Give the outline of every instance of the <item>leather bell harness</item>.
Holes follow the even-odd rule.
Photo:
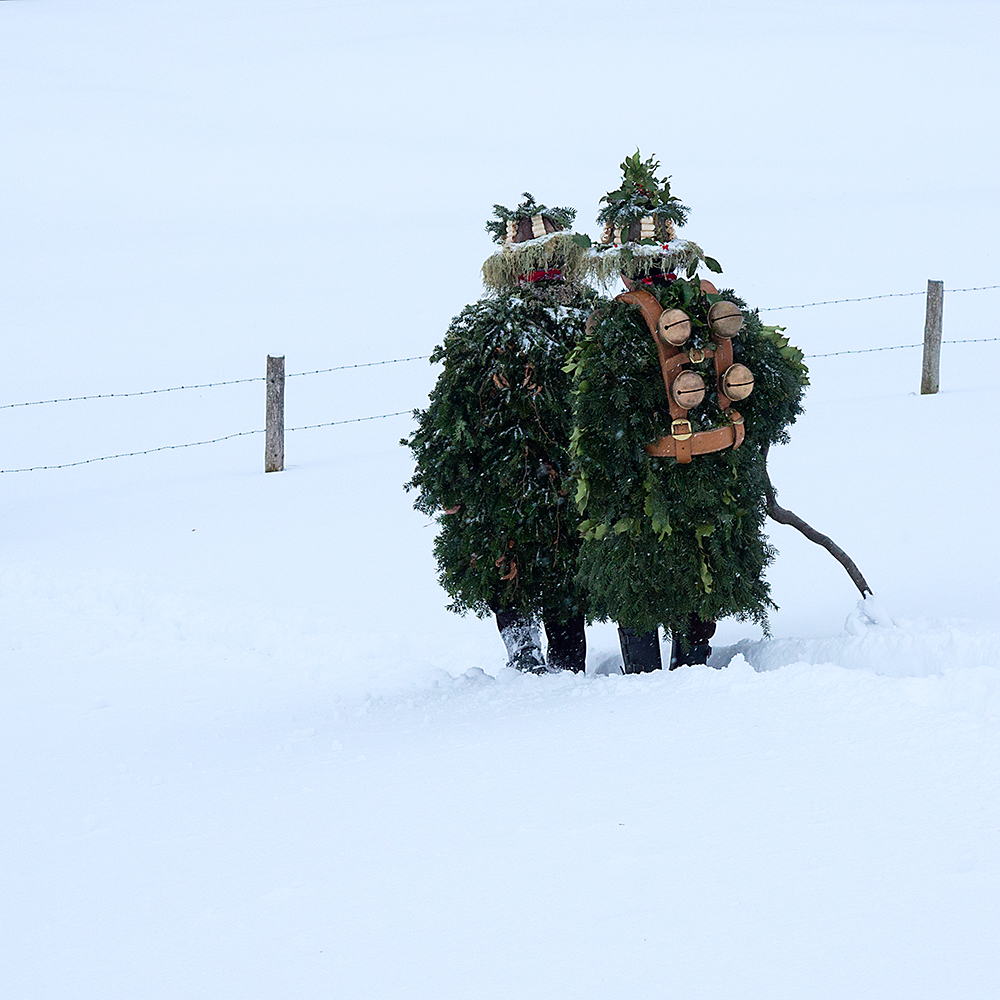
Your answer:
[[[722,389],[722,375],[733,363],[733,349],[731,339],[713,333],[714,348],[682,350],[663,341],[657,331],[657,322],[663,309],[654,295],[644,290],[635,290],[618,295],[616,300],[639,306],[656,344],[672,421],[671,434],[646,446],[646,452],[655,457],[674,457],[680,465],[690,463],[693,455],[706,454],[730,448],[739,448],[745,438],[744,417],[731,407],[732,402]],[[716,375],[717,397],[720,408],[729,413],[732,422],[711,430],[693,432],[687,409],[677,402],[672,391],[674,381],[687,363],[698,363],[713,358]]]

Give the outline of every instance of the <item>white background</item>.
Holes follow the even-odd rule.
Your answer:
[[[805,415],[771,461],[781,500],[851,552],[879,595],[866,618],[842,569],[790,529],[775,526],[773,641],[736,622],[720,623],[714,670],[616,678],[614,628],[592,628],[587,678],[508,676],[493,624],[447,614],[430,552],[435,526],[410,509],[406,416],[287,435],[285,473],[262,475],[262,436],[51,471],[3,474],[1,730],[3,920],[0,984],[14,998],[81,997],[990,997],[997,983],[999,634],[993,379],[1000,351],[989,343],[944,346],[941,395],[919,398],[919,349],[814,359]],[[996,3],[369,3],[148,0],[5,0],[0,10],[0,321],[4,334],[2,404],[262,376],[266,353],[285,354],[289,373],[429,354],[460,307],[478,297],[492,203],[516,204],[522,191],[579,210],[578,227],[598,236],[594,215],[627,153],[657,154],[692,215],[684,232],[724,264],[726,281],[759,307],[922,290],[930,277],[952,289],[997,284]],[[263,383],[149,396],[0,409],[0,469],[58,464],[261,428]],[[437,374],[425,361],[288,379],[289,427],[420,407]],[[809,355],[919,342],[924,301],[919,296],[769,313]],[[946,295],[945,339],[997,337],[997,290]]]

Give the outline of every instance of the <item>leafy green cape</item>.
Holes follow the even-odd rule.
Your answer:
[[[517,610],[530,617],[547,612],[563,621],[584,610],[576,578],[580,542],[579,517],[572,501],[568,448],[571,420],[570,379],[564,368],[568,352],[579,342],[594,296],[569,285],[542,282],[522,289],[484,297],[457,316],[430,361],[445,364],[425,410],[415,412],[419,427],[405,443],[413,450],[417,470],[406,488],[420,491],[414,507],[439,518],[440,532],[435,543],[441,583],[452,599],[450,610],[483,614],[496,609]]]
[[[672,632],[684,635],[691,612],[708,621],[730,616],[767,625],[767,610],[773,606],[763,572],[775,554],[762,530],[766,512],[766,446],[787,440],[786,429],[801,411],[801,395],[807,380],[801,352],[789,345],[777,327],[767,327],[730,291],[706,296],[696,278],[649,289],[665,308],[683,308],[692,319],[692,336],[685,348],[713,345],[706,322],[708,306],[722,298],[744,310],[745,324],[734,342],[734,360],[748,366],[756,378],[753,393],[735,406],[745,419],[746,437],[741,447],[693,457],[690,465],[648,455],[644,446],[670,433],[671,420],[655,344],[638,307],[615,300],[599,306],[588,332],[566,365],[574,380],[575,429],[572,444],[576,482],[575,500],[582,516],[581,580],[586,583],[592,615],[647,632],[662,624]],[[710,391],[689,414],[694,431],[718,427],[729,419],[716,401],[714,369],[710,361],[689,367],[703,375]]]

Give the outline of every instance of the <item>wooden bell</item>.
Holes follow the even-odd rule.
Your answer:
[[[700,404],[706,395],[706,383],[700,375],[691,371],[681,371],[672,383],[672,394],[675,401],[679,406],[685,409],[690,409]]]
[[[691,321],[689,317],[682,309],[670,309],[662,311],[657,322],[657,333],[665,343],[675,346],[680,346],[688,340],[691,334]]]
[[[722,375],[722,388],[724,393],[730,400],[739,401],[749,397],[754,387],[754,377],[751,371],[744,365],[737,363],[730,366]]]
[[[727,339],[737,336],[743,324],[743,316],[739,308],[732,303],[725,301],[718,301],[709,308],[707,317],[709,326],[713,335]]]

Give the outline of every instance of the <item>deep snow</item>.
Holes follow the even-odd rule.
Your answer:
[[[492,624],[447,615],[430,552],[434,526],[409,508],[405,417],[288,434],[286,473],[262,474],[262,437],[48,472],[0,476],[6,525],[0,574],[3,639],[0,992],[14,998],[536,997],[987,998],[996,994],[1000,869],[1000,638],[993,387],[1000,343],[945,346],[941,395],[918,397],[919,350],[815,358],[805,414],[770,464],[781,502],[833,536],[856,560],[879,596],[866,610],[839,565],[789,528],[775,525],[773,639],[732,621],[720,625],[712,668],[622,678],[611,625],[591,628],[588,676],[533,678],[510,673]],[[685,44],[651,31],[667,89],[631,107],[627,64],[639,58],[628,5],[394,3],[10,0],[0,10],[1,307],[6,334],[3,403],[263,375],[265,353],[286,353],[289,372],[429,353],[460,306],[477,296],[490,206],[529,190],[548,203],[577,205],[586,230],[625,153],[657,151],[693,213],[684,233],[720,260],[738,292],[762,307],[918,289],[932,276],[951,288],[997,284],[997,151],[985,125],[999,97],[991,46],[999,13],[994,3],[696,4],[683,10]],[[257,429],[264,419],[261,383],[158,395],[1,410],[4,469],[64,462]],[[289,379],[289,426],[419,407],[437,373],[426,361]],[[924,303],[917,297],[769,313],[808,354],[918,342]],[[994,337],[999,291],[946,295],[945,338]]]

